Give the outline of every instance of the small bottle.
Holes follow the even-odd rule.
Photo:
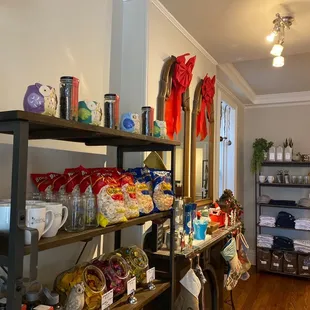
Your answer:
[[[149,106],[144,106],[146,107],[142,107],[142,134],[144,135],[151,136],[153,135],[154,121],[154,110],[153,108]]]
[[[104,95],[104,127],[115,129],[117,128],[117,115],[118,111],[117,104],[117,95],[115,94],[108,94]]]
[[[199,210],[197,213],[197,218],[195,218],[193,222],[194,230],[194,239],[199,240],[205,240],[207,228],[208,223],[207,222],[205,219],[201,218],[201,214]]]

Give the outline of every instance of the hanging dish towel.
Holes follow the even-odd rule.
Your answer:
[[[192,268],[186,274],[180,281],[181,285],[182,284],[180,293],[175,303],[175,310],[189,310],[187,309],[195,310],[199,310],[199,300],[198,300],[201,289],[201,283],[199,279],[196,275]]]

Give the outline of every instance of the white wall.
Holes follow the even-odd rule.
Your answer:
[[[40,82],[55,87],[58,94],[59,77],[63,75],[73,75],[80,79],[80,99],[103,101],[103,94],[109,92],[112,9],[112,0],[94,0],[90,1],[76,0],[62,0],[47,1],[31,0],[25,1],[13,0],[0,2],[0,35],[1,39],[0,62],[1,73],[0,80],[0,91],[1,97],[0,110],[23,109],[23,99],[27,86],[36,82]],[[57,142],[40,141],[31,144],[63,150],[73,150],[77,152],[68,152],[38,148],[29,148],[28,173],[53,171],[60,172],[65,168],[76,166],[80,164],[91,167],[103,165],[106,156],[84,154],[88,152],[105,154],[105,147],[89,148],[80,144],[74,144]],[[45,283],[52,284],[57,273],[73,265],[78,256],[82,243],[42,252],[39,256],[39,280],[43,279]],[[0,190],[0,198],[10,196],[11,158],[11,139],[1,135],[0,141],[10,144],[0,144],[2,180]],[[92,255],[93,245],[86,250],[86,255]],[[27,271],[28,257],[25,257],[25,266]],[[31,190],[31,185],[29,180],[27,189]]]
[[[296,103],[286,105],[246,108],[244,120],[244,163],[243,167],[244,171],[244,196],[246,236],[251,248],[255,250],[255,215],[254,192],[254,177],[249,169],[253,151],[252,144],[256,138],[264,138],[275,143],[275,145],[279,145],[283,143],[286,138],[291,137],[294,142],[294,152],[299,152],[309,154],[310,152],[309,136],[310,124],[309,120],[310,110],[310,102],[305,105],[299,105]],[[273,189],[263,191],[275,199],[283,199],[298,200],[303,197],[308,197],[309,189]],[[309,239],[310,235],[307,233],[286,231],[276,230],[264,230],[265,232],[274,234],[291,236]],[[309,168],[288,168],[289,172],[296,175],[309,173]],[[287,210],[298,217],[310,217],[309,212],[305,211],[304,212]],[[280,168],[269,168],[265,167],[263,172],[269,175],[275,175]],[[264,213],[275,215],[281,210],[279,209],[267,210]]]

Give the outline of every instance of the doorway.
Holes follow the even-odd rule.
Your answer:
[[[224,190],[229,189],[235,192],[235,154],[236,146],[235,148],[236,140],[236,110],[226,102],[222,101],[221,103],[220,116],[220,140],[219,163],[219,196],[221,196]]]

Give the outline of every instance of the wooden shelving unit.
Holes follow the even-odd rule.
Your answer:
[[[169,264],[169,281],[156,281],[156,291],[146,291],[139,288],[137,292],[138,303],[134,305],[129,305],[125,296],[113,305],[111,309],[141,309],[158,296],[169,289],[170,303],[169,309],[174,309],[175,287],[174,246],[174,210],[132,219],[126,222],[106,227],[87,230],[77,233],[70,233],[62,231],[55,237],[42,239],[37,243],[37,230],[31,230],[32,240],[31,246],[24,246],[24,231],[30,229],[25,226],[25,203],[26,183],[28,175],[27,170],[28,141],[32,139],[49,139],[84,143],[88,145],[117,146],[117,165],[122,169],[124,158],[124,153],[129,152],[158,151],[171,151],[171,160],[172,182],[174,187],[175,148],[181,144],[177,141],[173,141],[137,134],[127,133],[119,130],[100,127],[22,111],[0,112],[0,133],[13,135],[13,158],[12,173],[10,234],[0,234],[0,265],[8,267],[7,310],[15,310],[20,309],[23,290],[23,258],[25,254],[30,254],[30,279],[35,279],[37,275],[38,251],[41,251],[81,241],[87,241],[94,237],[115,231],[115,249],[121,245],[121,230],[127,227],[143,224],[148,221],[170,219],[171,240],[170,238],[171,250]]]

